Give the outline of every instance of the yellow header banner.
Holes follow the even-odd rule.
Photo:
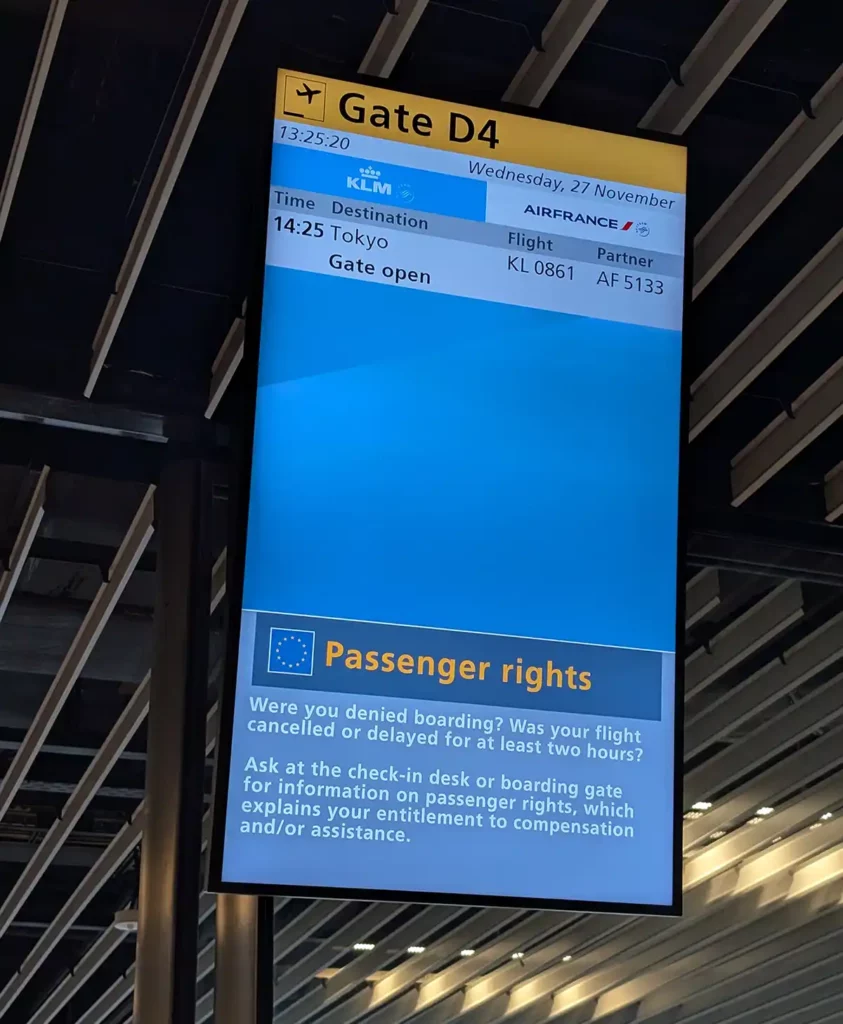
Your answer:
[[[278,71],[275,118],[302,122],[317,128],[350,132],[480,157],[511,162],[548,170],[680,193],[686,190],[686,152],[685,147],[556,123],[533,118],[414,96],[389,90],[282,69]]]

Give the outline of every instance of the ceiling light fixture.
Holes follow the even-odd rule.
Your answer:
[[[409,954],[420,954],[425,952],[426,947],[416,945],[412,945],[406,948]]]
[[[689,811],[684,814],[684,820],[688,821],[697,820],[703,816],[702,812],[696,811]]]
[[[692,806],[692,810],[697,811],[704,812],[710,810],[713,806],[711,802],[707,801],[696,801]]]
[[[748,824],[752,825],[756,825],[764,821],[764,817],[755,816],[749,820]]]
[[[117,911],[114,916],[113,925],[115,930],[126,933],[136,933],[138,930],[138,910],[133,908]]]
[[[808,829],[812,831],[822,827],[823,823],[822,824],[821,820],[810,825]]]
[[[725,836],[726,832],[723,830],[717,830],[712,832],[710,837],[713,841],[721,838]]]
[[[358,942],[353,945],[353,951],[364,952],[372,951],[375,947],[375,943],[363,942]]]
[[[572,955],[568,954],[562,957],[563,962],[570,962],[572,959]]]
[[[833,812],[826,812],[821,816],[820,821],[827,821],[833,819]]]
[[[460,951],[460,957],[470,957],[475,955],[476,950],[468,948],[470,949],[464,949]]]
[[[514,952],[511,957],[511,959],[516,960],[518,960],[523,959],[525,954],[522,952]]]
[[[775,809],[769,806],[763,806],[757,810],[756,814],[765,817],[773,814]]]

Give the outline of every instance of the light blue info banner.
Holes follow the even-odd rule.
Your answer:
[[[222,869],[223,884],[430,896],[475,901],[565,901],[666,910],[674,900],[674,673],[681,336],[676,331],[522,306],[315,272],[267,265],[266,272],[241,631]],[[332,229],[301,213],[280,223],[284,245],[329,254]],[[308,156],[276,154],[273,184],[319,192]],[[391,175],[423,197],[436,182]],[[358,174],[352,161],[338,180]]]

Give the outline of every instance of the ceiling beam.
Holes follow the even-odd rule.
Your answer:
[[[689,409],[690,441],[694,439],[786,350],[843,292],[843,229],[840,229],[788,284],[738,335],[692,384]]]
[[[700,800],[710,800],[713,794],[728,790],[729,786],[777,756],[782,755],[793,745],[835,722],[843,715],[843,704],[840,700],[840,686],[843,681],[843,675],[838,675],[799,702],[760,724],[741,742],[728,746],[685,775],[685,801],[688,806]]]
[[[28,1024],[49,1024],[90,979],[127,936],[126,932],[108,927],[92,945],[29,1019]]]
[[[79,400],[0,385],[0,419],[47,426],[86,433],[127,438],[161,444],[169,442],[165,418],[159,414],[89,403]]]
[[[0,623],[4,618],[13,591],[22,571],[45,513],[46,491],[47,480],[50,470],[50,466],[44,466],[40,472],[10,554],[7,567],[0,575]]]
[[[13,144],[0,190],[0,239],[2,239],[25,158],[27,149],[67,8],[69,0],[51,0]]]
[[[672,1024],[676,1019],[675,1007],[682,1007],[683,1019],[694,1024],[721,1024],[726,1020],[725,1013],[739,1013],[759,997],[770,996],[779,984],[790,992],[794,980],[819,966],[826,966],[843,955],[835,952],[829,957],[823,954],[840,947],[835,941],[843,932],[843,923],[838,915],[832,914],[818,917],[792,931],[773,935],[769,940],[747,950],[739,952],[718,964],[716,975],[706,972],[690,973],[663,986],[660,991],[641,1001],[636,1008],[635,1021],[653,1020],[653,1024]]]
[[[843,722],[826,729],[823,736],[780,758],[752,777],[748,778],[715,802],[712,809],[693,820],[685,820],[683,827],[683,849],[689,852],[717,832],[727,832],[751,819],[762,805],[777,807],[789,799],[797,789],[806,790],[828,773],[843,766]],[[835,801],[835,791],[820,791],[819,800],[824,805],[820,813],[830,810]]]
[[[347,995],[367,977],[382,966],[383,954],[376,949],[360,956],[316,991],[303,991],[298,998],[284,1009],[276,1013],[274,1019],[279,1024],[295,1024],[307,1017],[322,1013],[343,997]],[[391,937],[391,944],[405,947],[414,943],[422,943],[431,934],[444,927],[463,912],[463,907],[428,906],[422,910],[410,920],[399,927]]]
[[[235,373],[243,359],[245,340],[245,318],[246,304],[244,301],[242,314],[234,320],[212,365],[209,398],[204,415],[208,420],[213,416]]]
[[[800,113],[784,132],[699,231],[694,241],[693,270],[694,274],[693,295],[695,299],[843,135],[843,64],[812,99],[810,113]]]
[[[466,922],[451,930],[422,953],[414,955],[388,972],[386,977],[346,999],[320,1016],[320,1024],[353,1024],[365,1017],[374,1024],[384,1024],[392,1018],[391,1008],[408,992],[414,998],[417,987],[425,976],[439,970],[465,947],[480,946],[499,929],[513,925],[522,913],[498,909],[482,909]],[[341,979],[341,974],[330,980],[326,983]]]
[[[833,522],[843,514],[843,460],[824,476],[824,495],[826,507],[826,517],[827,522]]]
[[[428,0],[392,0],[391,9],[385,14],[375,35],[358,69],[360,74],[386,78],[391,74],[428,4]]]
[[[704,646],[699,647],[685,659],[685,702],[691,700],[733,668],[801,618],[803,614],[803,598],[801,584],[793,579],[781,584],[720,631]]]
[[[542,32],[540,47],[531,49],[503,96],[505,102],[536,108],[540,106],[565,67],[606,5],[607,0],[562,0]]]
[[[670,81],[639,123],[640,128],[682,135],[784,5],[787,0],[729,0],[726,5],[681,66],[679,73],[679,83]]]
[[[294,964],[281,966],[277,979],[275,1006],[276,1010],[284,1000],[310,981],[319,971],[337,961],[337,948],[350,949],[355,942],[367,941],[396,917],[407,909],[406,905],[396,904],[375,903],[367,907],[357,916],[334,932],[315,949],[307,953]]]
[[[843,659],[843,611],[786,650],[777,658],[749,676],[741,679],[718,700],[706,702],[704,707],[696,713],[685,718],[684,756],[686,761],[700,753],[709,745],[728,736],[778,702],[838,660]]]
[[[100,587],[25,737],[0,785],[0,819],[4,816],[71,692],[131,576],[138,561],[154,532],[153,519],[153,498],[155,487],[149,486],[109,570],[109,578]]]
[[[694,576],[686,585],[685,604],[685,629],[689,629],[703,619],[720,604],[720,581],[719,572],[712,568],[705,568]]]
[[[140,842],[144,815],[144,805],[140,804],[132,821],[127,823],[103,852],[98,861],[62,908],[0,993],[0,1019],[4,1017],[27,983],[58,944],[67,931]]]
[[[249,0],[221,0],[215,20],[197,66],[126,253],[115,284],[94,339],[90,370],[84,393],[86,399],[91,397],[138,280],[158,227],[246,7]]]
[[[732,506],[741,505],[843,415],[843,358],[841,358],[793,402],[791,409],[782,413],[731,460]]]
[[[149,675],[137,689],[100,749],[88,767],[55,821],[13,886],[0,907],[0,939],[5,934],[17,914],[53,862],[57,854],[92,801],[124,750],[146,717],[149,704]]]

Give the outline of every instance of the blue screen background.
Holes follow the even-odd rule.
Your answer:
[[[676,332],[267,267],[244,601],[247,608],[501,633],[669,651],[675,648],[675,584],[680,338]]]

